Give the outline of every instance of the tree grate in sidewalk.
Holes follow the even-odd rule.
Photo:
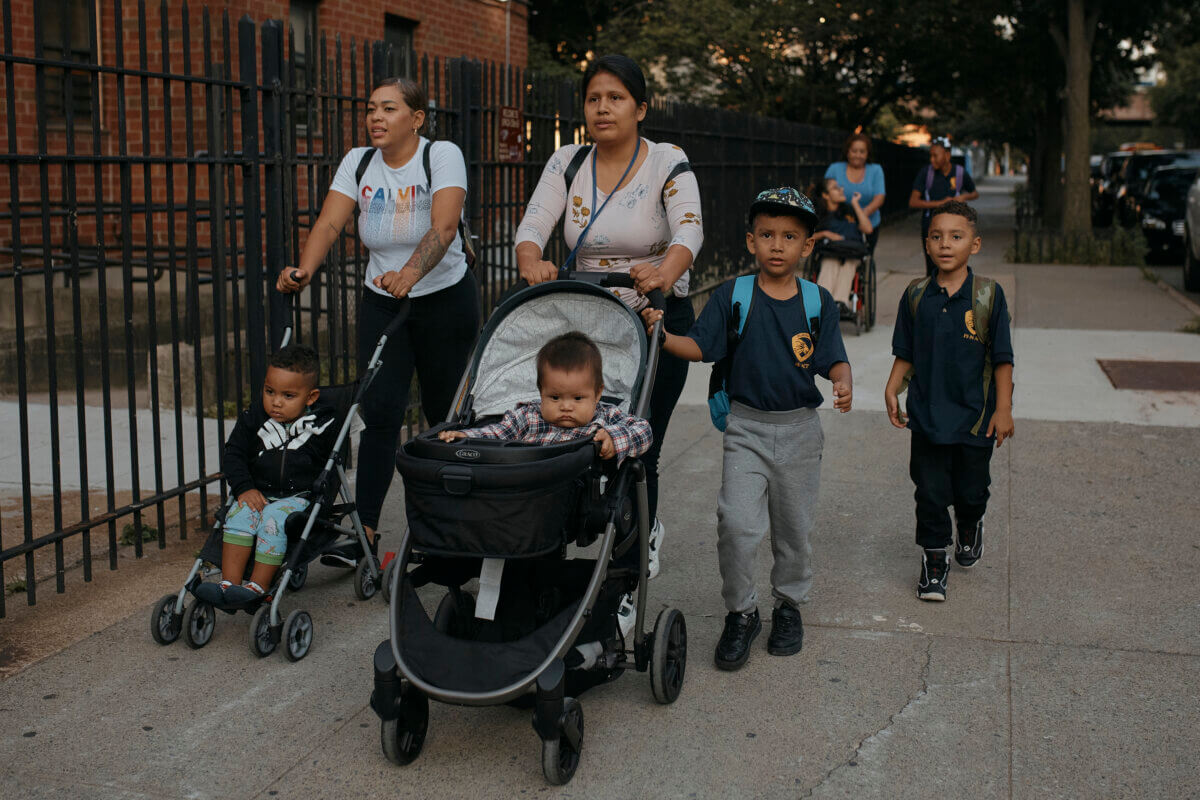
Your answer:
[[[1097,359],[1115,389],[1122,390],[1175,391],[1200,391],[1200,362]]]

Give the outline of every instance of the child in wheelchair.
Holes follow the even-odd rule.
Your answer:
[[[875,230],[860,204],[861,195],[857,191],[847,203],[844,187],[830,177],[820,184],[818,211],[820,217],[812,237],[815,245],[804,273],[821,287],[826,289],[837,303],[843,319],[855,320],[857,329],[869,328],[872,321],[869,312],[874,287],[869,286],[869,250],[866,237]]]

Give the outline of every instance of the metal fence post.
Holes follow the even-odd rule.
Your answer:
[[[260,210],[258,161],[259,157],[256,45],[255,24],[247,14],[238,22],[239,58],[239,80],[243,85],[241,89],[241,121],[243,168],[243,238],[244,244],[245,296],[247,315],[245,338],[248,347],[250,387],[259,386],[264,378],[266,369],[264,294],[264,274],[262,254],[262,220]]]
[[[264,169],[266,252],[265,278],[269,279],[284,267],[285,248],[283,150],[284,106],[282,95],[283,41],[282,22],[270,19],[262,25],[262,64],[263,86],[262,118],[264,145]],[[290,322],[287,318],[287,304],[279,292],[269,291],[269,318],[271,347],[281,341],[285,329]]]

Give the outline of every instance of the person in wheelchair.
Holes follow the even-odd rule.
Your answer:
[[[310,503],[302,494],[309,491],[333,448],[337,436],[336,411],[328,406],[313,407],[320,393],[318,387],[319,359],[313,348],[293,343],[272,355],[262,386],[261,403],[251,405],[238,418],[224,449],[223,466],[227,482],[237,502],[232,504],[223,526],[221,565],[223,579],[219,584],[205,583],[197,587],[196,597],[216,605],[243,603],[265,594],[285,556],[288,543],[284,524],[289,514],[305,509]],[[238,583],[252,554],[255,562],[249,580]]]
[[[521,404],[505,413],[499,422],[475,428],[439,431],[439,439],[448,442],[465,438],[492,438],[548,444],[591,436],[600,446],[601,458],[621,461],[628,457],[641,455],[649,448],[652,438],[649,422],[624,412],[615,406],[600,400],[603,389],[602,361],[600,351],[592,340],[581,332],[571,331],[552,339],[540,349],[537,358],[537,382],[541,400]]]
[[[813,257],[816,264],[816,283],[826,289],[842,308],[851,307],[851,294],[855,275],[867,251],[867,238],[875,229],[860,204],[861,194],[856,191],[848,203],[844,190],[835,179],[827,178],[821,183],[819,210],[820,219],[812,236],[816,245]]]

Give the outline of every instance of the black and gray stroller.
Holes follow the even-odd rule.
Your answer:
[[[354,384],[321,388],[318,404],[332,405],[342,421],[332,452],[307,497],[311,505],[288,516],[284,527],[289,542],[284,561],[265,594],[243,603],[213,604],[194,595],[206,576],[221,566],[223,522],[236,499],[232,498],[218,513],[213,529],[178,592],[162,596],[153,607],[150,622],[152,638],[164,646],[177,640],[181,633],[189,647],[197,649],[206,645],[213,635],[217,610],[233,615],[242,610],[253,616],[249,632],[249,649],[258,657],[270,656],[283,641],[285,655],[291,662],[305,658],[311,647],[314,631],[311,615],[304,609],[293,609],[284,620],[280,605],[286,592],[300,590],[306,582],[310,563],[326,554],[344,554],[347,536],[365,556],[358,558],[354,576],[354,592],[361,601],[374,597],[382,583],[380,566],[368,545],[344,469],[349,431],[365,392],[382,365],[382,349],[407,318],[407,303],[379,339],[365,371]],[[245,576],[224,576],[237,582],[249,576],[253,560],[247,563]],[[292,328],[288,328],[280,347],[289,344]],[[185,607],[189,593],[196,599]]]
[[[383,753],[396,764],[409,764],[420,754],[428,727],[429,699],[460,705],[532,704],[545,778],[554,785],[569,782],[579,763],[584,729],[582,708],[575,696],[588,687],[611,681],[628,669],[649,670],[653,695],[659,703],[672,703],[680,693],[686,664],[686,626],[681,611],[663,608],[650,635],[644,633],[649,530],[644,465],[633,457],[618,466],[600,459],[595,444],[587,439],[548,445],[480,439],[440,442],[438,431],[490,421],[520,402],[537,399],[535,358],[540,347],[553,336],[572,330],[583,330],[598,344],[603,357],[606,400],[646,417],[659,349],[657,334],[648,338],[640,317],[605,287],[633,285],[626,274],[564,273],[566,279],[539,284],[516,293],[498,307],[483,330],[447,421],[403,445],[397,454],[397,468],[404,481],[408,528],[384,577],[385,595],[390,597],[390,638],[379,645],[374,656],[375,684],[370,704],[380,717]],[[616,613],[623,596],[637,590],[635,625],[629,642],[622,636]],[[432,584],[447,588],[431,619],[416,590]],[[660,292],[650,302],[661,308]]]

